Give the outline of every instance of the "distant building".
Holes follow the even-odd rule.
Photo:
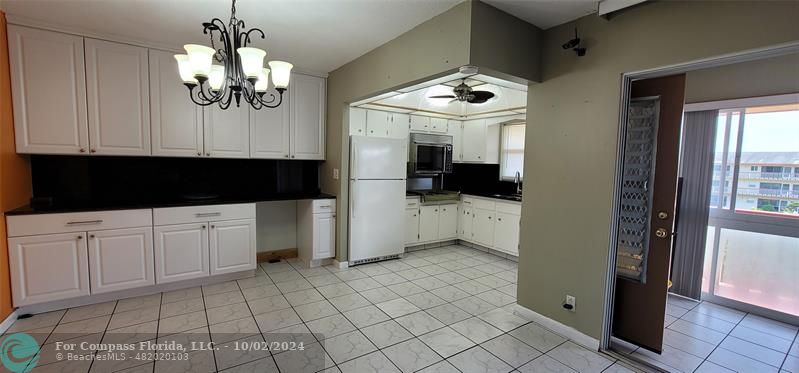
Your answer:
[[[737,188],[736,210],[757,210],[799,214],[799,152],[743,152],[741,156]],[[720,192],[722,176],[725,181],[723,207],[729,207],[732,190],[731,182],[734,159],[723,162],[722,153],[717,153],[714,165],[714,170],[712,184],[711,206],[719,207]]]

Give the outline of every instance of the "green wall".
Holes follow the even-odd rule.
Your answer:
[[[786,42],[799,40],[799,2],[738,1],[734,2],[662,1],[642,4],[614,15],[608,20],[592,15],[545,31],[542,52],[542,83],[529,85],[528,99],[525,165],[525,175],[540,175],[524,191],[519,268],[518,301],[522,305],[598,339],[601,334],[615,159],[621,77],[622,73],[667,65]],[[561,50],[561,44],[573,37],[575,26],[586,42],[587,56],[577,58],[573,52]],[[576,313],[562,310],[561,303],[567,293],[577,297]]]

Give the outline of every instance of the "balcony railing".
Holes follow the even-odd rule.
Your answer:
[[[748,179],[771,180],[799,180],[799,174],[795,173],[783,172],[773,172],[751,171],[739,171],[739,179]]]
[[[739,195],[745,195],[765,197],[774,197],[795,199],[799,199],[799,190],[779,190],[775,189],[753,188],[739,188],[737,191]]]

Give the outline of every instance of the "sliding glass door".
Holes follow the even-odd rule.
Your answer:
[[[703,298],[792,322],[799,322],[799,104],[760,106],[720,111],[717,126],[710,215],[702,286]]]

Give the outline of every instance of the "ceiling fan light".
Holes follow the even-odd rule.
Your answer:
[[[255,88],[256,92],[264,92],[268,90],[269,84],[269,77],[270,69],[264,67],[258,75],[258,79],[255,84]]]
[[[220,65],[213,65],[210,72],[208,82],[211,89],[216,91],[220,89],[222,86],[225,78],[225,74],[224,67]]]
[[[247,78],[255,78],[260,74],[263,67],[263,60],[266,54],[264,50],[258,48],[246,47],[237,48],[237,52],[240,58],[242,69]]]
[[[198,82],[194,77],[194,73],[192,72],[192,68],[191,64],[189,60],[189,56],[185,54],[177,54],[173,56],[177,60],[179,70],[179,74],[181,78],[184,83],[190,83],[195,84]]]
[[[206,46],[194,44],[183,45],[188,55],[188,59],[191,66],[192,75],[208,76],[211,71],[212,60],[215,53],[215,49]]]
[[[276,88],[284,89],[288,87],[289,83],[291,70],[294,66],[290,63],[282,61],[270,61],[268,64],[271,69],[272,75],[272,80]]]

